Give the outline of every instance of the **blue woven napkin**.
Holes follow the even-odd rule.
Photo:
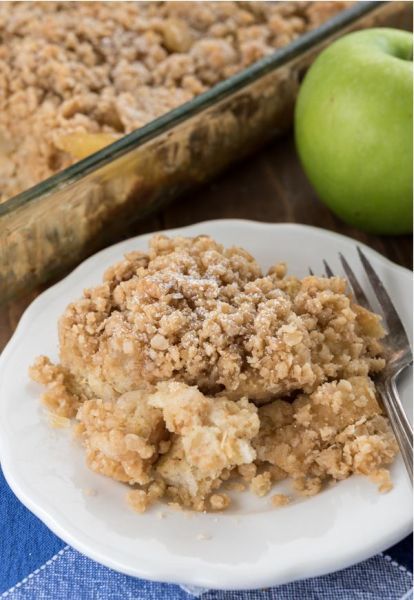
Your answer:
[[[412,598],[412,536],[387,551],[353,567],[325,576],[268,589],[242,592],[225,592],[154,583],[119,574],[90,560],[68,546],[53,534],[17,500],[5,481],[0,469],[0,598],[10,600],[175,600],[188,600],[193,596],[200,597],[204,600],[293,600],[305,598],[309,600],[407,600]]]

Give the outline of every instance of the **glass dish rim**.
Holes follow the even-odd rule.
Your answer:
[[[390,4],[389,0],[370,1],[364,0],[342,11],[317,28],[302,35],[289,44],[276,50],[247,68],[220,82],[205,92],[137,129],[95,152],[22,192],[0,203],[0,218],[40,198],[50,194],[80,180],[84,177],[146,143],[222,100],[264,76],[283,66],[322,41],[327,37],[383,5]]]

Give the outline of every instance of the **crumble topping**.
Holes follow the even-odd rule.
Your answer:
[[[266,495],[278,481],[289,478],[296,493],[308,497],[321,491],[326,483],[358,474],[368,476],[384,492],[392,487],[386,466],[392,463],[398,449],[386,417],[382,413],[371,376],[384,367],[381,342],[384,333],[378,316],[356,305],[341,278],[289,277],[283,264],[274,265],[265,275],[251,255],[239,247],[226,248],[207,236],[176,239],[157,234],[151,239],[148,252],[133,252],[106,271],[101,285],[85,290],[83,297],[69,305],[59,322],[60,364],[55,366],[45,357],[40,357],[31,369],[32,378],[48,387],[42,402],[60,417],[76,418],[75,430],[84,447],[89,468],[131,486],[127,502],[139,512],[164,497],[172,504],[197,510],[224,510],[232,501],[220,488],[236,491],[246,487],[236,478],[241,477],[258,497]],[[270,500],[275,507],[288,502],[282,494]]]
[[[25,2],[5,2],[0,3],[0,201],[15,195],[67,166],[191,99],[205,90],[322,23],[348,6],[348,2]]]
[[[73,377],[83,377],[84,393],[110,400],[125,392],[144,388],[170,379],[197,386],[206,393],[224,393],[229,399],[236,400],[246,397],[259,403],[298,390],[309,392],[328,379],[337,379],[379,371],[385,360],[380,356],[382,328],[378,317],[355,305],[345,293],[345,281],[337,278],[330,279],[307,277],[302,280],[270,273],[264,276],[255,260],[245,251],[238,248],[225,249],[208,237],[170,239],[158,234],[151,239],[149,253],[131,252],[117,265],[108,269],[102,285],[85,291],[83,299],[69,305],[59,323],[61,366]]]

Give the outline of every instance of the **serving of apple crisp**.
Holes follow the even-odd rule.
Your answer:
[[[147,252],[131,252],[120,262],[107,270],[100,286],[85,290],[83,297],[68,306],[59,322],[60,364],[56,365],[42,355],[30,369],[31,378],[48,387],[42,401],[53,414],[75,420],[75,430],[86,451],[87,463],[92,470],[129,485],[128,502],[140,512],[160,498],[199,511],[225,509],[230,503],[229,491],[246,487],[261,497],[269,493],[276,482],[290,477],[295,494],[314,495],[330,481],[341,480],[355,473],[366,475],[384,492],[392,487],[387,467],[398,453],[396,441],[378,403],[372,376],[385,366],[380,339],[385,335],[378,316],[353,303],[343,279],[309,276],[302,279],[287,275],[284,264],[276,264],[264,274],[253,257],[240,247],[225,248],[208,236],[170,238],[155,234]],[[282,506],[290,500],[281,493],[272,497],[273,506]]]

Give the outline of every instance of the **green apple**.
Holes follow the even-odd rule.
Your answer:
[[[411,33],[394,29],[378,28],[351,33],[335,42],[321,53],[309,70],[300,89],[295,112],[295,134],[297,149],[305,171],[321,199],[339,216],[348,223],[367,231],[383,234],[400,234],[412,231],[413,107],[413,37]]]

